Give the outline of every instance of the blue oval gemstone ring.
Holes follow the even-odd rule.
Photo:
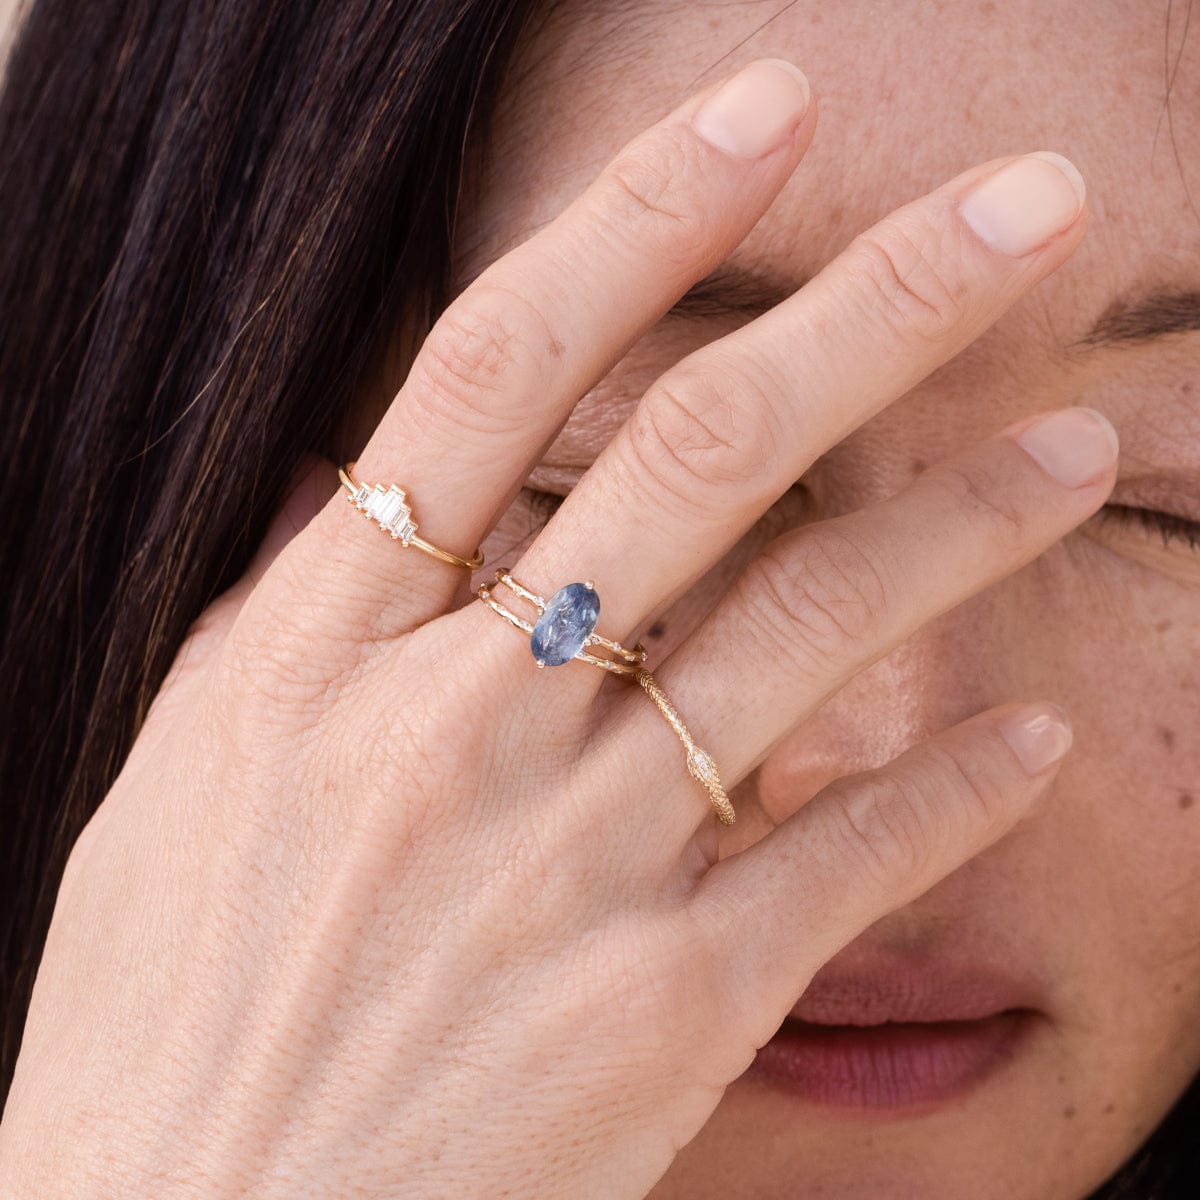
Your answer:
[[[557,666],[576,658],[616,673],[631,675],[646,661],[647,653],[639,643],[630,649],[595,633],[600,609],[599,597],[592,581],[571,583],[559,589],[548,600],[517,582],[507,568],[498,568],[495,581],[484,582],[477,590],[479,598],[507,621],[530,635],[530,648],[538,667]],[[539,614],[532,623],[501,605],[491,594],[496,583],[501,583],[537,608]],[[613,656],[600,656],[590,652],[589,648],[598,646],[609,650]]]

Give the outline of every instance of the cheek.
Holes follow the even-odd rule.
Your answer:
[[[1107,890],[1115,915],[1125,913],[1130,955],[1150,961],[1170,960],[1194,950],[1200,939],[1200,794],[1200,680],[1200,604],[1195,591],[1102,548],[1079,543],[1069,553],[1082,566],[1075,578],[1089,583],[1075,607],[1074,652],[1080,664],[1070,697],[1086,726],[1088,758],[1079,765],[1082,786],[1074,798],[1078,821],[1101,837],[1102,863],[1113,884]]]
[[[1003,642],[1017,665],[1008,677],[1020,692],[1059,699],[1071,713],[1076,732],[1075,745],[1025,835],[1000,844],[994,866],[1025,882],[1024,914],[1037,922],[1029,930],[1056,975],[1059,1025],[1073,1050],[1066,1059],[1090,1077],[1079,1091],[1100,1096],[1147,1132],[1200,1067],[1200,791],[1196,662],[1200,653],[1196,592],[1081,538],[1070,538],[1028,570],[989,653],[1001,653]]]

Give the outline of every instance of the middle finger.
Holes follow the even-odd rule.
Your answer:
[[[628,419],[512,570],[514,578],[542,596],[573,580],[594,579],[604,604],[597,632],[619,642],[703,575],[819,456],[974,340],[1020,297],[1065,260],[1082,238],[1087,225],[1082,181],[1072,164],[1054,153],[1042,152],[983,163],[895,212],[864,232],[802,289],[768,313],[685,357],[652,385]],[[605,672],[577,672],[574,689],[597,688]]]

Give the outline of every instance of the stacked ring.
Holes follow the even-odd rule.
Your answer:
[[[530,634],[532,652],[539,668],[559,665],[576,658],[615,673],[631,675],[646,660],[647,652],[639,643],[631,650],[594,632],[599,613],[599,599],[592,581],[569,584],[558,590],[547,600],[515,580],[507,568],[498,568],[495,580],[482,583],[476,591],[480,599],[512,625]],[[503,583],[517,595],[535,605],[538,610],[538,619],[533,624],[501,605],[491,594],[496,582]],[[612,652],[614,657],[603,657],[586,652],[584,646],[602,646]]]
[[[735,822],[734,809],[721,783],[713,757],[697,745],[680,716],[644,663],[648,654],[639,642],[631,649],[594,633],[599,614],[599,599],[592,580],[565,585],[547,599],[518,582],[507,568],[498,568],[494,581],[486,581],[477,588],[478,599],[510,624],[530,635],[530,647],[538,668],[559,665],[576,658],[610,672],[634,677],[674,730],[685,748],[687,769],[705,788],[721,823],[729,825]],[[538,608],[538,618],[532,623],[502,605],[491,593],[498,582]],[[612,657],[594,655],[584,647],[601,646],[612,652]]]

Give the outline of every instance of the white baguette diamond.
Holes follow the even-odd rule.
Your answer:
[[[353,500],[357,507],[379,523],[381,527],[407,546],[416,532],[417,526],[411,518],[411,511],[405,502],[405,493],[394,484],[385,489],[379,484],[373,485],[361,484]]]
[[[394,491],[388,491],[381,494],[380,498],[374,506],[374,515],[380,524],[386,528],[390,528],[394,519],[403,507],[403,500]]]

